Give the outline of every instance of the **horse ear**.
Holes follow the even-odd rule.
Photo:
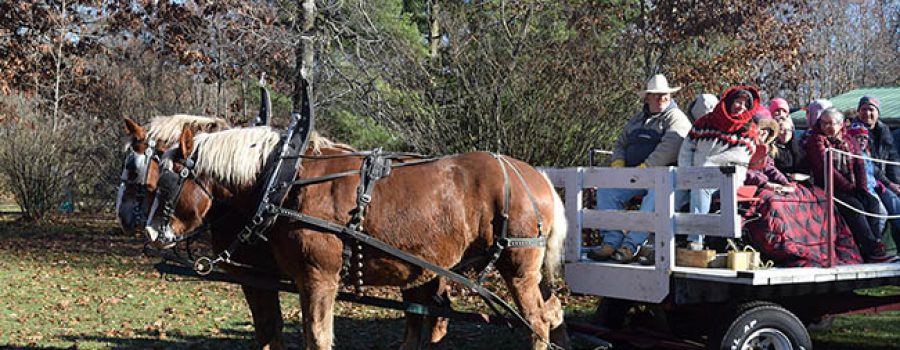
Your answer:
[[[144,129],[138,123],[131,119],[127,117],[122,117],[125,124],[125,131],[127,135],[131,135],[137,140],[142,140],[146,139],[146,133]]]
[[[184,125],[180,138],[180,148],[183,158],[186,159],[189,157],[193,150],[193,132],[189,125]]]

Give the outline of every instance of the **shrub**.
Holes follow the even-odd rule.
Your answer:
[[[0,133],[4,142],[0,143],[0,171],[4,176],[6,186],[15,196],[15,200],[23,212],[24,219],[28,221],[41,220],[45,215],[58,207],[70,175],[67,152],[61,147],[64,139],[60,133],[55,133],[51,130],[49,118],[42,115],[33,101],[19,96],[6,96],[0,102],[6,106],[5,111],[11,111],[16,114],[0,123]]]

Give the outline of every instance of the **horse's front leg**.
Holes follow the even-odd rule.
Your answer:
[[[283,328],[283,322],[279,299],[278,292],[264,289],[260,289],[242,285],[244,296],[250,308],[255,330],[255,338],[260,349],[267,350],[277,350],[284,349]]]
[[[449,320],[441,317],[427,316],[423,316],[419,314],[405,312],[406,325],[405,338],[404,342],[401,347],[402,350],[427,348],[441,341],[447,332]],[[436,278],[435,279],[420,286],[402,291],[403,300],[424,305],[431,307],[448,307],[450,301],[447,292],[447,284],[443,278]]]
[[[309,350],[331,349],[333,344],[333,326],[335,301],[340,279],[337,271],[326,271],[313,267],[309,267],[299,278],[294,278],[299,290],[304,334],[305,348]]]

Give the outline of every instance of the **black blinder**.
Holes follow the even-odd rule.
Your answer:
[[[132,154],[128,154],[130,155],[126,156],[124,168],[128,171],[132,173],[136,172],[138,168],[137,161],[136,157]]]
[[[161,171],[161,173],[157,183],[157,195],[162,203],[171,203],[176,200],[184,181],[182,177],[177,173],[167,170]]]

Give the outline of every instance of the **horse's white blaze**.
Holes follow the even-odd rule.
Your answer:
[[[155,242],[160,237],[159,232],[154,226],[155,216],[156,211],[158,207],[158,199],[154,199],[154,200],[150,209],[145,226],[145,231],[150,242]],[[163,229],[167,230],[168,228]]]

